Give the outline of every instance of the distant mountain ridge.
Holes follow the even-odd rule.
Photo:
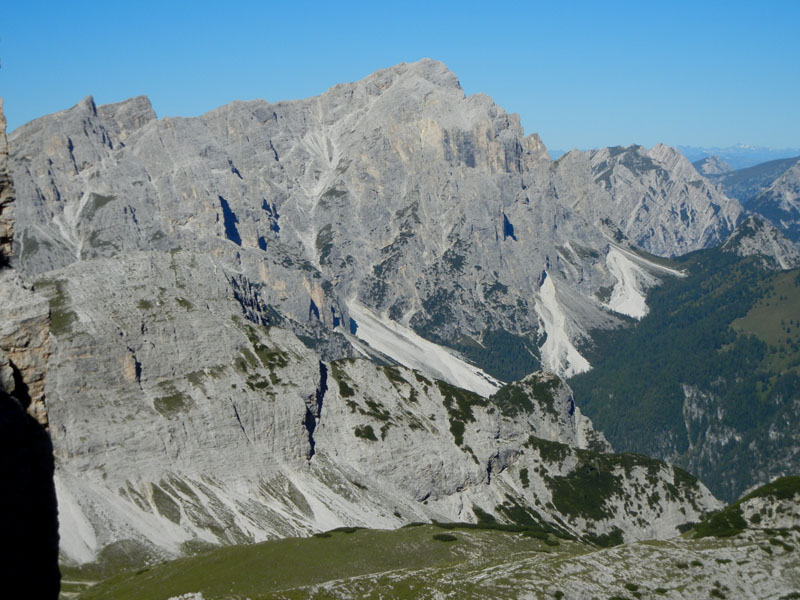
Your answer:
[[[705,176],[721,186],[727,195],[738,200],[746,207],[757,196],[773,184],[775,180],[787,171],[800,160],[800,155],[787,158],[778,159],[736,170],[730,170],[722,172],[703,172]]]
[[[703,159],[692,162],[693,166],[703,175],[720,175],[732,171],[733,169],[731,165],[716,155],[712,155]]]
[[[754,146],[745,144],[739,144],[734,146],[724,147],[714,147],[676,146],[679,151],[693,163],[711,156],[717,156],[729,163],[734,170],[742,169],[766,162],[800,155],[800,147],[778,149],[774,148]]]
[[[774,160],[734,171],[727,170],[721,166],[719,157],[709,157],[693,164],[706,178],[720,186],[729,197],[739,200],[745,208],[769,220],[791,240],[800,245],[800,155],[787,158]]]
[[[784,172],[766,189],[757,195],[749,204],[750,208],[774,222],[791,240],[800,245],[800,159],[788,169]]]

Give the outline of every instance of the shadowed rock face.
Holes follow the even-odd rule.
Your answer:
[[[3,489],[0,499],[0,537],[2,541],[4,558],[0,562],[0,575],[4,596],[11,598],[58,598],[60,586],[60,574],[58,566],[58,528],[56,495],[53,481],[54,469],[53,447],[47,432],[24,408],[17,399],[0,390],[0,479]]]
[[[0,490],[0,543],[3,549],[0,565],[0,579],[4,597],[15,598],[57,598],[60,590],[60,574],[58,566],[59,539],[55,488],[53,447],[45,426],[47,418],[44,402],[44,374],[49,352],[49,313],[46,301],[32,293],[8,266],[13,234],[13,212],[14,190],[7,166],[8,158],[2,102],[0,98]]]

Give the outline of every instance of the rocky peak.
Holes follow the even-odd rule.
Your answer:
[[[663,166],[676,176],[683,178],[690,182],[700,180],[696,170],[684,155],[679,152],[676,148],[659,143],[652,147],[647,153],[652,158]]]
[[[719,175],[728,173],[734,170],[730,164],[717,155],[712,155],[692,163],[696,170],[703,175]]]
[[[410,63],[401,63],[391,68],[379,71],[375,75],[387,72],[393,72],[406,77],[412,76],[424,79],[439,87],[462,90],[460,83],[456,75],[446,67],[446,65],[440,61],[428,58],[424,58],[416,62]]]
[[[116,125],[112,130],[120,141],[124,141],[129,135],[157,118],[148,96],[141,95],[121,102],[103,105],[97,108],[97,111],[103,119]]]
[[[735,253],[742,257],[755,256],[760,258],[763,266],[768,269],[783,270],[800,267],[800,251],[779,230],[766,220],[756,215],[751,215],[746,218],[736,229],[722,247],[723,251]]]

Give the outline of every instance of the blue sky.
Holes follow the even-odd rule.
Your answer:
[[[140,94],[148,94],[159,117],[197,115],[231,101],[261,98],[273,101],[316,95],[338,82],[357,80],[380,68],[425,57],[441,60],[458,76],[467,94],[484,92],[509,111],[520,113],[526,132],[538,132],[548,147],[560,150],[632,143],[719,146],[743,143],[776,147],[800,147],[800,1],[748,2],[551,2],[492,3],[486,2],[233,2],[43,2],[31,0],[5,3],[0,28],[0,90],[11,129],[44,114],[67,108],[91,93],[98,103],[114,102]]]

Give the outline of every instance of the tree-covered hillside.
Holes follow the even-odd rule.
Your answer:
[[[610,331],[593,333],[594,345],[586,350],[595,369],[570,380],[577,402],[618,451],[633,451],[672,460],[700,477],[715,494],[730,501],[750,486],[781,474],[796,472],[800,466],[800,437],[795,426],[800,402],[800,270],[779,272],[763,270],[759,259],[713,249],[689,254],[675,262],[688,276],[667,281],[648,295],[649,314],[637,324]]]

